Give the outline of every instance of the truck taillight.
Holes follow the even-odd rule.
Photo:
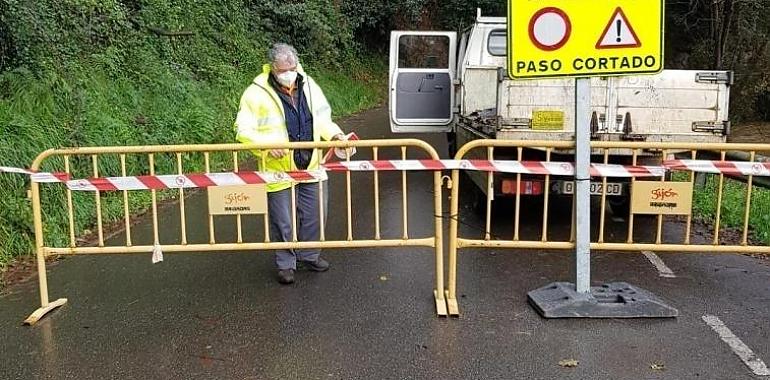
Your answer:
[[[514,195],[518,193],[524,195],[539,195],[543,194],[543,181],[521,180],[517,190],[517,181],[514,179],[504,179],[502,182],[502,186],[501,190],[503,194],[507,194]]]

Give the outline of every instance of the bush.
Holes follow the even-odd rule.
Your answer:
[[[666,61],[666,68],[699,69],[719,69],[730,70],[735,73],[735,83],[731,91],[731,104],[730,113],[732,122],[751,121],[763,118],[762,95],[770,90],[770,3],[764,0],[749,0],[745,1],[729,0],[715,2],[704,0],[694,0],[687,2],[667,2]],[[724,50],[716,42],[719,32],[724,32],[725,37]]]
[[[201,0],[194,2],[168,2],[164,0],[7,0],[0,3],[0,34],[5,42],[0,49],[0,149],[1,165],[27,168],[39,152],[51,147],[216,143],[233,141],[232,126],[241,93],[260,70],[268,44],[277,40],[296,44],[306,70],[316,77],[326,92],[337,116],[377,104],[383,97],[382,80],[385,76],[381,62],[367,56],[353,38],[345,19],[329,0],[288,3],[227,0]],[[0,197],[5,201],[0,213],[0,267],[12,256],[32,252],[33,243],[31,209],[26,197],[28,178],[0,173]],[[46,228],[52,242],[67,243],[66,209],[58,205],[47,205]],[[94,225],[93,195],[75,195],[81,204],[76,215],[76,229],[80,234]],[[104,195],[103,210],[107,219],[122,218],[122,197]],[[133,173],[147,173],[147,162],[131,162]],[[105,161],[102,171],[119,174],[116,162]],[[132,197],[132,204],[147,207],[149,196]],[[48,195],[62,195],[62,186],[45,186]],[[169,160],[159,162],[159,171],[171,171],[173,163]],[[43,170],[62,170],[49,166]]]

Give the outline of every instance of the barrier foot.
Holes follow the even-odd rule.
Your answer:
[[[449,316],[455,316],[455,317],[459,316],[459,307],[458,302],[456,298],[450,298],[449,295],[449,291],[445,291],[445,295],[448,311]]]
[[[33,325],[36,323],[48,313],[61,306],[65,305],[67,302],[67,298],[61,298],[57,300],[49,303],[47,306],[39,308],[30,315],[23,323],[26,325]]]
[[[645,290],[623,282],[608,283],[600,286],[591,287],[591,293],[577,293],[574,283],[556,282],[528,293],[528,299],[531,305],[545,318],[669,318],[678,316],[678,311],[653,294]]]
[[[434,290],[434,296],[436,308],[436,311],[438,316],[447,316],[447,307],[446,300],[443,298],[438,296],[441,294],[437,292],[439,291]]]

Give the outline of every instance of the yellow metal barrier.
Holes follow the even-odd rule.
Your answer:
[[[747,182],[744,216],[740,242],[729,244],[720,238],[722,201],[726,174],[715,174],[718,178],[716,215],[714,219],[713,238],[708,242],[694,242],[692,238],[692,213],[686,216],[684,232],[676,239],[669,234],[664,238],[664,221],[668,218],[674,219],[680,216],[656,215],[655,237],[637,237],[634,228],[635,215],[629,210],[627,235],[616,241],[609,241],[605,233],[607,223],[606,219],[607,177],[593,179],[602,183],[598,231],[594,231],[591,250],[629,251],[736,253],[770,253],[770,246],[751,245],[748,239],[752,189],[754,179],[752,174],[735,178]],[[452,181],[448,251],[448,271],[446,297],[449,315],[459,315],[457,296],[457,249],[475,247],[525,249],[554,249],[563,250],[574,249],[574,202],[571,229],[573,233],[560,239],[554,237],[548,227],[549,208],[552,201],[549,184],[552,176],[543,175],[543,209],[540,236],[521,237],[520,231],[521,193],[517,190],[514,199],[513,233],[509,240],[492,233],[491,212],[494,195],[493,180],[496,173],[488,172],[486,184],[487,192],[484,238],[467,238],[459,236],[458,228],[459,222],[460,170],[452,170]],[[725,161],[728,154],[743,157],[752,162],[761,155],[770,156],[770,144],[703,144],[597,141],[591,143],[594,162],[607,164],[617,154],[627,155],[626,165],[660,165],[664,159],[677,158]],[[494,140],[473,140],[459,149],[454,159],[477,158],[495,160],[498,153],[503,149],[505,157],[496,159],[524,161],[524,151],[535,152],[547,162],[551,162],[553,154],[567,155],[566,161],[573,162],[574,142]],[[684,178],[654,177],[653,180],[695,182],[695,172],[688,172]],[[516,189],[520,189],[523,174],[515,174]],[[631,178],[631,188],[639,180]]]
[[[402,228],[397,237],[382,237],[381,224],[380,174],[376,171],[367,174],[373,175],[374,221],[373,239],[356,239],[353,233],[351,175],[349,171],[345,173],[347,234],[344,239],[330,240],[326,236],[322,225],[319,241],[296,241],[296,228],[293,242],[269,242],[268,215],[263,216],[264,242],[244,242],[241,215],[236,216],[237,241],[220,242],[215,239],[215,222],[221,219],[208,214],[208,243],[188,243],[184,189],[164,190],[175,194],[179,199],[181,233],[178,244],[161,244],[158,215],[158,190],[151,190],[152,245],[134,245],[132,239],[129,191],[122,191],[123,212],[125,241],[120,244],[105,244],[105,235],[102,202],[106,195],[96,190],[94,197],[97,242],[95,246],[78,244],[75,222],[76,202],[73,198],[73,192],[67,189],[65,199],[49,200],[45,205],[55,205],[57,201],[67,208],[69,240],[68,244],[54,244],[46,240],[44,225],[40,184],[32,181],[31,188],[41,306],[26,319],[25,324],[33,324],[50,311],[65,304],[67,300],[63,298],[49,302],[45,257],[52,255],[135,253],[148,253],[158,246],[165,252],[193,252],[323,248],[347,248],[421,246],[435,248],[435,284],[434,295],[437,314],[448,315],[444,295],[444,275],[442,221],[442,180],[440,171],[433,171],[434,214],[430,217],[434,220],[434,234],[416,238],[409,234],[407,179],[405,170],[401,177]],[[247,152],[275,149],[315,149],[319,155],[327,148],[357,148],[360,156],[370,152],[375,160],[386,155],[398,159],[406,159],[408,153],[419,158],[438,160],[438,154],[428,143],[414,139],[393,139],[389,140],[369,140],[248,145],[244,144],[157,146],[79,148],[48,150],[38,155],[30,169],[37,171],[44,167],[50,171],[63,171],[79,179],[85,176],[102,177],[109,175],[120,176],[155,175],[157,159],[164,159],[167,167],[175,167],[164,174],[185,174],[184,158],[204,166],[206,173],[212,172],[212,155],[232,156],[232,166],[226,171],[238,171],[240,158],[252,156]],[[145,159],[149,166],[149,173],[132,173],[127,163]],[[100,169],[100,164],[111,167],[111,174]],[[364,190],[359,185],[355,190],[360,193]],[[319,206],[323,219],[323,201]],[[296,197],[292,195],[292,202],[296,203]]]

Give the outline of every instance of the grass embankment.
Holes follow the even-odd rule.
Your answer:
[[[743,231],[747,194],[747,184],[729,179],[724,179],[720,221],[721,227],[734,228]],[[770,245],[770,190],[753,185],[751,200],[749,223],[750,235],[757,243]],[[716,215],[718,199],[719,177],[711,175],[707,179],[704,187],[696,187],[694,192],[693,205],[694,214],[697,219],[709,224],[713,225],[716,219]]]
[[[307,25],[338,25],[334,7],[318,13],[315,2],[295,6],[289,14],[275,13],[272,4],[247,6],[236,0],[204,0],[191,4],[173,6],[161,1],[138,2],[120,1],[43,0],[36,2],[15,2],[0,10],[1,31],[13,48],[4,47],[0,75],[0,166],[28,167],[39,153],[49,148],[96,146],[215,143],[234,142],[233,124],[241,93],[261,70],[267,46],[277,40],[292,42],[301,50],[303,65],[325,91],[337,118],[380,103],[384,95],[386,73],[382,61],[363,57],[342,26],[333,33],[313,33],[292,27],[293,34],[274,28],[285,18],[294,20],[299,12]],[[32,209],[26,193],[30,180],[22,175],[0,174],[0,272],[13,257],[33,253]],[[43,186],[47,243],[66,246],[69,241],[66,201],[62,185]],[[75,194],[75,229],[80,236],[96,224],[93,194]],[[103,194],[102,206],[105,222],[123,218],[122,194]],[[149,192],[131,192],[131,212],[142,212],[150,203]],[[120,175],[117,156],[99,161],[100,175]],[[148,173],[148,159],[128,158],[128,173]],[[174,173],[174,157],[157,157],[156,170],[160,173]],[[73,162],[75,178],[87,177],[90,162],[88,157]],[[202,159],[185,160],[185,171],[203,171]],[[230,163],[232,158],[213,155],[213,169]],[[62,170],[62,160],[53,160],[41,170]],[[182,30],[190,34],[170,36],[161,33]]]
[[[40,81],[25,73],[9,73],[0,77],[0,83],[10,95],[0,101],[0,157],[4,166],[28,167],[39,153],[48,148],[74,146],[143,145],[234,142],[232,126],[241,93],[256,73],[251,70],[236,71],[216,84],[202,83],[166,70],[148,75],[148,82],[138,82],[129,78],[111,78],[98,70],[85,68],[71,73],[66,77]],[[33,234],[30,203],[25,196],[30,182],[24,176],[0,173],[0,197],[3,201],[0,224],[0,269],[15,256],[32,253]],[[362,80],[330,70],[318,70],[315,77],[326,93],[337,118],[377,104],[382,98],[381,91],[372,91],[384,86],[379,80],[382,69],[374,67],[360,75],[368,75],[370,79]],[[50,242],[60,246],[68,241],[67,214],[61,202],[45,206],[46,234]],[[93,194],[75,193],[74,198],[76,231],[82,232],[92,228],[95,222]],[[105,194],[102,200],[102,208],[106,222],[123,218],[122,194]],[[150,203],[149,192],[131,192],[131,212],[142,212]],[[100,162],[101,175],[120,175],[117,157],[108,157]],[[61,185],[44,185],[48,199],[66,200]],[[147,173],[147,160],[128,160],[128,173]],[[168,157],[158,158],[156,171],[172,174],[175,162]],[[202,160],[185,160],[185,169],[189,172],[204,170]],[[89,177],[87,162],[81,162],[80,172],[73,172],[75,178]],[[51,160],[46,170],[62,171],[62,160]],[[230,163],[225,157],[213,155],[215,168]]]

